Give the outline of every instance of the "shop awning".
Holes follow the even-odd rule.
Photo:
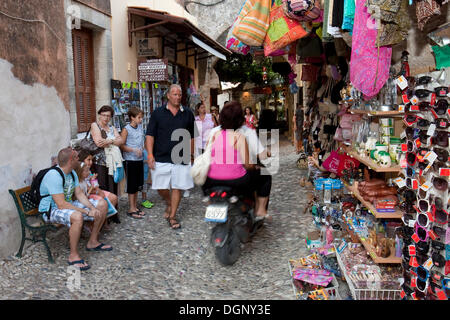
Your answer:
[[[195,55],[195,64],[199,60],[214,56],[226,60],[226,56],[231,55],[231,51],[207,35],[199,29],[186,18],[175,16],[164,12],[152,10],[148,8],[136,7],[128,7],[128,20],[129,46],[132,46],[132,34],[138,32],[150,32],[158,35],[163,38],[163,47],[168,46],[176,49],[176,52],[188,51],[194,49],[194,54],[186,54],[186,59]],[[138,16],[143,18],[144,23],[140,26],[135,26],[133,16]],[[179,43],[184,44],[184,48],[179,48]]]

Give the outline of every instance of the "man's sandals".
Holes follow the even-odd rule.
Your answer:
[[[167,220],[171,229],[177,229],[181,228],[181,226],[177,220],[175,219],[177,218],[169,218],[171,217],[167,218]]]

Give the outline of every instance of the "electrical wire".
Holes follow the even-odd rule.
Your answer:
[[[219,4],[225,2],[225,0],[221,0],[215,3],[210,4],[206,4],[195,1],[188,1],[184,3],[184,7],[186,11],[190,13],[188,9],[187,10],[187,5],[190,4],[195,4],[204,6],[209,7],[211,7]]]
[[[0,14],[2,14],[12,19],[18,20],[31,23],[33,22],[37,22],[44,23],[48,28],[54,35],[59,40],[64,43],[65,43],[65,40],[61,39],[57,34],[49,25],[45,20],[27,19],[26,19],[19,17],[15,17],[8,14],[2,11],[0,11]]]

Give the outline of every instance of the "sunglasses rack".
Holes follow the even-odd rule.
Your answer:
[[[402,148],[404,152],[404,163],[402,170],[403,177],[400,181],[400,189],[403,226],[399,230],[403,241],[402,256],[403,280],[401,298],[408,300],[448,300],[450,292],[446,285],[450,272],[450,243],[448,226],[449,174],[449,140],[448,123],[450,118],[448,111],[448,85],[432,89],[426,82],[419,90],[415,87],[405,89],[404,94],[406,98],[404,119],[405,129],[404,134],[406,142]],[[417,97],[418,102],[412,103],[412,93]],[[424,76],[419,79],[428,78]]]

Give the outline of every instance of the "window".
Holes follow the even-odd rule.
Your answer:
[[[84,29],[78,30],[74,29],[72,32],[74,66],[75,85],[76,107],[78,132],[85,132],[89,130],[90,124],[96,120],[95,92],[93,56],[92,31]]]

